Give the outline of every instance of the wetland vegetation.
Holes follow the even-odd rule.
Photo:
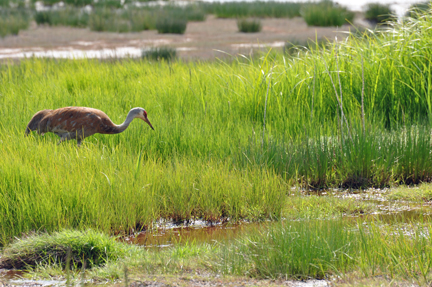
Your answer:
[[[336,278],[343,280],[381,276],[385,282],[403,281],[423,285],[431,283],[432,254],[430,212],[431,186],[427,184],[364,192],[367,187],[386,188],[406,184],[411,185],[431,181],[432,70],[431,65],[432,14],[427,14],[417,19],[411,18],[384,31],[352,35],[345,41],[325,44],[287,54],[271,51],[255,57],[240,56],[229,61],[200,62],[134,60],[130,59],[114,61],[84,60],[27,59],[0,65],[0,155],[0,242],[3,252],[0,262],[5,266],[27,263],[28,277],[64,276],[65,263],[71,259],[72,280],[81,280],[81,269],[87,278],[98,279],[138,278],[143,274],[190,274],[197,270],[206,274],[278,279]],[[135,120],[125,133],[117,135],[96,135],[86,139],[80,149],[71,141],[57,145],[57,138],[53,134],[24,136],[25,127],[32,115],[39,110],[65,106],[88,106],[103,110],[116,123],[122,122],[130,108],[140,105],[146,109],[155,131]],[[215,224],[222,222],[276,222],[224,242],[202,242],[188,241],[166,248],[151,249],[117,242],[108,235],[121,237],[157,227],[161,219],[176,223],[199,220]],[[392,213],[416,208],[416,216],[396,216]],[[372,215],[388,213],[387,218]]]
[[[303,17],[309,26],[340,26],[353,22],[355,13],[329,0],[323,0],[317,3],[278,2],[272,1],[265,2],[261,1],[247,2],[199,2],[183,6],[174,4],[160,5],[145,4],[140,1],[63,1],[61,6],[57,0],[41,1],[47,6],[42,9],[36,9],[33,1],[27,3],[14,1],[0,2],[0,25],[0,37],[17,34],[21,30],[26,29],[33,19],[38,25],[61,26],[67,26],[83,28],[87,27],[94,31],[105,31],[122,33],[149,30],[156,30],[160,33],[184,34],[188,21],[204,21],[209,14],[214,15],[219,18],[237,18],[244,22],[243,18],[284,18]],[[382,17],[389,10],[388,6],[379,5],[370,7],[366,14],[370,18]]]

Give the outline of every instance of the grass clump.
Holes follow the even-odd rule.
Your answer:
[[[176,59],[177,55],[176,49],[175,48],[165,47],[158,47],[154,48],[150,48],[149,50],[143,50],[142,53],[142,58],[150,60],[162,61],[160,60],[171,61],[175,59]]]
[[[283,278],[308,279],[313,278],[322,278],[338,270],[345,270],[355,262],[353,257],[356,252],[356,234],[349,231],[341,221],[313,221],[309,222],[291,222],[283,223],[260,234],[252,234],[239,240],[239,243],[227,246],[221,256],[223,263],[220,267],[224,273],[241,275],[248,274],[253,277],[274,279]]]
[[[186,7],[184,8],[186,12],[186,17],[188,20],[189,21],[194,21],[196,22],[205,21],[207,15],[206,14],[202,9],[197,6],[194,6],[190,7]]]
[[[432,199],[432,188],[431,184],[428,184],[424,183],[422,184],[414,187],[406,186],[401,186],[391,190],[389,194],[388,195],[388,199],[391,200],[415,201],[413,202],[431,201]]]
[[[150,11],[138,9],[137,10],[131,9],[129,9],[121,12],[121,18],[124,20],[128,20],[130,24],[129,25],[130,29],[129,32],[138,32],[146,30],[150,30],[155,29],[155,25],[156,19],[158,16],[151,13]]]
[[[64,9],[55,9],[44,11],[37,11],[34,16],[35,21],[39,26],[44,24],[52,26],[60,26],[83,27],[87,27],[89,20],[89,13],[80,9],[71,7],[67,7]]]
[[[27,10],[15,9],[0,9],[0,37],[4,37],[8,35],[18,35],[19,31],[23,30],[28,28],[30,21],[30,16]]]
[[[262,28],[261,21],[258,19],[238,19],[237,22],[237,26],[240,32],[247,33],[253,33],[260,32]]]
[[[129,19],[125,19],[120,15],[118,11],[107,8],[99,8],[94,11],[90,16],[88,25],[91,30],[100,32],[105,31],[123,33],[131,31],[131,24]]]
[[[330,275],[338,275],[358,271],[366,278],[379,274],[387,274],[391,278],[403,278],[416,281],[422,285],[431,283],[430,268],[432,261],[432,248],[430,237],[423,235],[430,231],[430,227],[418,226],[414,224],[399,228],[395,226],[385,226],[378,222],[359,222],[356,226],[341,220],[315,220],[310,221],[295,222],[291,221],[281,223],[266,230],[252,233],[239,239],[235,243],[222,246],[219,254],[221,258],[217,263],[218,270],[226,274],[245,275],[259,278],[284,279],[288,278],[297,279],[324,278]],[[406,236],[403,232],[409,232],[412,236]]]
[[[353,12],[349,11],[345,8],[338,5],[329,0],[324,0],[316,4],[308,4],[303,6],[301,14],[304,19],[309,26],[342,26],[342,25],[353,21],[354,16]]]
[[[150,7],[136,8],[130,7],[120,10],[104,7],[97,7],[89,16],[89,25],[90,29],[95,31],[126,32],[139,32],[139,31],[156,29],[161,33],[170,33],[183,34],[186,28],[187,21],[205,21],[205,14],[197,5],[189,5],[186,7],[180,7],[172,5],[168,5],[161,8],[155,7]]]
[[[156,24],[156,30],[160,33],[164,34],[168,33],[177,34],[184,34],[185,31],[187,26],[187,19],[183,18],[176,18],[171,15],[171,13],[167,13],[169,14],[162,15],[157,19]]]
[[[377,3],[369,3],[366,10],[365,14],[365,18],[370,21],[377,24],[384,23],[396,20],[396,18],[394,15],[394,11],[390,9],[390,6],[388,5]]]
[[[96,31],[105,31],[122,33],[133,32],[137,32],[145,30],[154,29],[155,25],[155,20],[158,15],[154,15],[149,11],[142,9],[135,9],[115,10],[108,8],[96,8],[89,16],[89,21],[88,25],[91,30]]]
[[[17,240],[4,248],[2,256],[0,260],[0,268],[13,269],[17,269],[32,268],[38,265],[59,265],[65,268],[68,263],[73,268],[81,268],[85,263],[85,268],[90,268],[103,265],[110,261],[114,261],[124,255],[128,246],[118,242],[113,238],[93,230],[85,230],[81,231],[71,230],[58,231],[51,234],[47,233],[39,235],[31,235],[25,238]]]

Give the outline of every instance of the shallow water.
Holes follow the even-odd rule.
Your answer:
[[[163,248],[172,246],[178,244],[183,244],[188,242],[201,243],[206,243],[225,242],[235,239],[252,232],[255,233],[264,231],[278,223],[276,222],[259,222],[235,224],[228,223],[208,226],[204,221],[197,221],[179,226],[172,224],[161,226],[154,230],[144,231],[122,239],[128,243],[135,244],[151,248]],[[365,201],[376,203],[379,211],[371,214],[364,214],[353,216],[344,216],[343,219],[350,222],[362,222],[366,223],[372,221],[387,225],[401,225],[413,223],[424,223],[432,221],[432,206],[428,203],[396,202],[392,202],[373,199]],[[284,220],[285,225],[290,220]]]
[[[24,273],[24,271],[20,270],[1,270],[0,268],[0,282],[1,284],[1,279],[10,280],[16,278],[20,278]]]
[[[150,50],[150,47],[142,47],[142,48],[130,46],[124,46],[124,47],[97,49],[82,49],[70,47],[63,47],[55,49],[51,49],[45,50],[39,47],[25,48],[3,49],[0,48],[0,59],[19,59],[35,57],[38,58],[49,58],[72,59],[90,59],[94,58],[99,59],[133,58],[137,58],[141,57],[143,52]],[[286,42],[276,41],[278,42],[255,44],[248,43],[240,44],[232,44],[231,46],[236,49],[247,48],[260,48],[283,47]],[[176,52],[183,52],[196,50],[198,48],[192,47],[177,47]],[[93,45],[97,42],[79,42],[81,46],[88,46]],[[151,43],[154,44],[155,40]]]
[[[221,224],[214,226],[203,226],[199,221],[197,225],[194,222],[188,226],[172,227],[161,227],[156,230],[150,231],[144,231],[125,238],[124,241],[130,243],[148,247],[155,247],[162,248],[184,243],[188,242],[203,243],[221,242],[237,238],[246,233],[263,229],[270,226],[275,223],[269,222],[233,224]]]

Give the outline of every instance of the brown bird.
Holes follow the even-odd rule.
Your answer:
[[[115,134],[123,132],[129,125],[134,118],[139,118],[143,120],[154,130],[150,122],[147,117],[147,112],[142,108],[138,107],[130,110],[125,121],[120,125],[115,125],[103,111],[96,109],[84,107],[66,107],[53,110],[41,110],[35,114],[27,125],[25,133],[27,135],[32,131],[36,130],[39,134],[43,134],[47,132],[52,132],[60,137],[59,145],[64,140],[76,139],[79,147],[83,139],[96,133],[105,134]]]

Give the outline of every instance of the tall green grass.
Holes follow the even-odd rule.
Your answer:
[[[44,140],[30,140],[34,145],[33,156],[26,158],[17,158],[22,145],[13,151],[2,150],[2,154],[10,154],[1,164],[0,209],[3,215],[0,220],[2,244],[9,241],[14,235],[34,230],[49,231],[68,227],[79,228],[95,227],[106,232],[132,232],[150,227],[156,219],[163,218],[177,222],[197,218],[212,221],[228,218],[233,220],[245,218],[253,220],[279,217],[283,208],[286,185],[281,178],[270,172],[255,169],[239,171],[225,163],[214,161],[189,160],[173,156],[170,161],[160,159],[144,146],[140,147],[141,151],[134,151],[134,140],[129,137],[127,145],[114,148],[99,146],[95,151],[92,147],[76,150],[76,146],[58,147],[52,142]],[[137,125],[134,133],[141,138],[152,138],[151,130],[144,131]]]
[[[391,132],[375,130],[370,128],[367,136],[362,135],[362,129],[350,130],[351,136],[345,136],[341,139],[337,134],[323,136],[323,131],[318,128],[316,133],[308,133],[301,139],[286,143],[274,141],[266,142],[262,148],[261,143],[252,143],[243,149],[236,159],[245,165],[249,162],[259,166],[266,166],[306,187],[317,188],[324,188],[334,186],[349,188],[382,187],[398,183],[413,184],[431,180],[432,174],[430,148],[432,144],[431,135],[427,126],[417,127],[411,127],[407,130],[400,128]]]

